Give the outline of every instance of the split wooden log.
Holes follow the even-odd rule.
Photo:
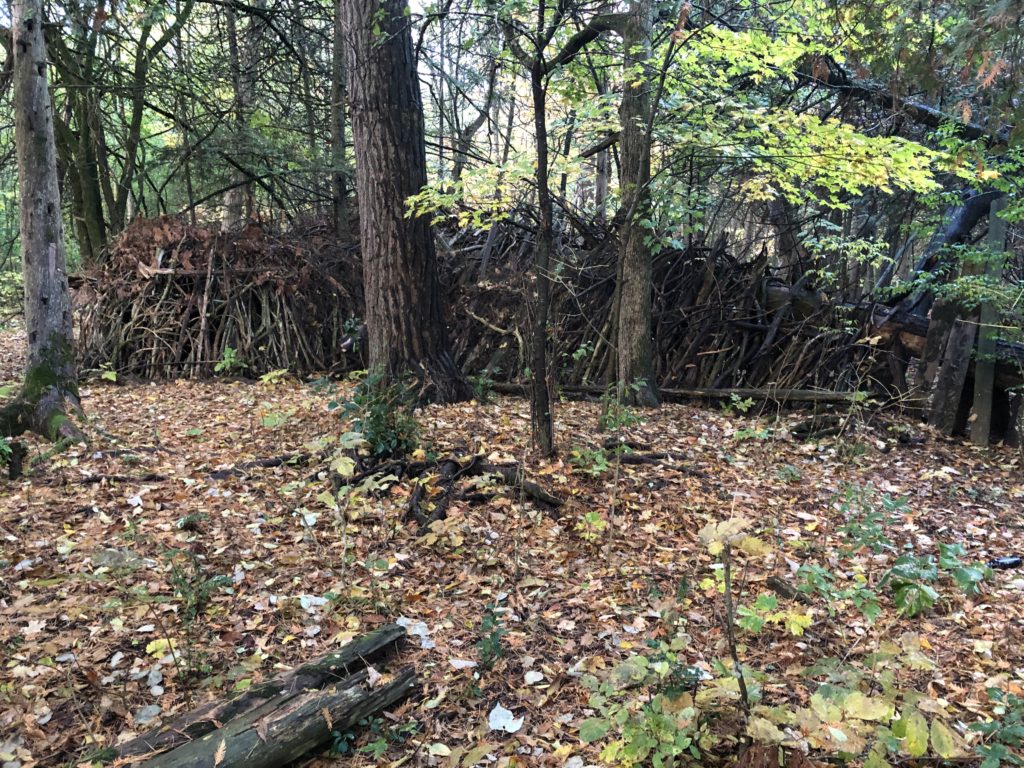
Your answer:
[[[119,764],[144,765],[148,768],[163,766],[265,766],[282,765],[323,744],[331,733],[404,698],[417,682],[412,670],[404,670],[388,683],[377,686],[367,684],[366,666],[384,657],[405,639],[404,627],[388,625],[358,637],[339,650],[298,667],[278,677],[254,685],[235,698],[208,703],[122,745],[109,757],[118,758]],[[213,758],[223,743],[224,759],[215,762]]]
[[[417,683],[413,668],[405,668],[392,680],[375,688],[369,685],[365,669],[335,685],[299,693],[284,693],[207,735],[142,763],[145,768],[271,768],[287,765],[324,745],[335,731],[344,733],[363,719],[398,702],[410,693]]]

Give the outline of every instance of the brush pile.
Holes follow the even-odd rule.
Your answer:
[[[206,227],[191,227],[177,218],[165,217],[136,221],[117,238],[103,267],[86,275],[74,298],[81,318],[78,336],[83,368],[103,368],[148,379],[209,376],[219,364],[242,372],[336,370],[352,366],[352,355],[342,351],[339,342],[362,311],[361,270],[355,249],[338,243],[326,225],[313,223],[296,226],[280,236],[254,223],[239,232],[221,233]]]
[[[108,262],[85,278],[76,296],[81,318],[79,344],[84,368],[106,368],[143,378],[202,377],[233,363],[231,372],[255,374],[285,368],[297,373],[336,372],[364,366],[358,354],[340,343],[357,328],[363,305],[357,245],[338,243],[327,224],[307,223],[278,234],[256,224],[231,234],[190,227],[176,218],[137,220],[114,242]],[[848,389],[863,375],[865,356],[876,351],[856,343],[856,330],[837,325],[834,311],[812,291],[771,283],[764,261],[736,259],[723,238],[713,245],[697,242],[684,250],[663,251],[654,261],[654,320],[657,375],[662,386],[817,388]],[[532,234],[527,216],[518,223],[507,220],[488,233],[468,229],[439,231],[439,258],[453,325],[451,332],[457,358],[467,373],[499,380],[517,379],[525,369],[532,295]],[[583,241],[559,245],[553,302],[552,363],[562,384],[603,384],[610,357],[609,344],[615,281],[615,240],[610,234],[600,233]]]

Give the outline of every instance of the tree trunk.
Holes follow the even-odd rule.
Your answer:
[[[340,240],[347,240],[349,235],[348,185],[346,162],[346,78],[342,18],[342,4],[346,0],[335,0],[334,17],[334,36],[332,52],[332,71],[330,116],[332,169],[331,174],[331,188],[335,233]]]
[[[357,167],[356,172],[370,369],[392,379],[411,373],[419,380],[423,398],[446,403],[468,399],[473,393],[453,359],[445,322],[443,297],[437,273],[435,246],[429,221],[421,216],[407,217],[405,200],[426,185],[426,169],[423,112],[412,44],[408,8],[404,0],[351,1],[342,2],[350,116]]]
[[[620,177],[622,227],[620,233],[617,297],[615,316],[615,345],[617,396],[621,402],[651,407],[660,405],[654,374],[652,332],[652,275],[651,252],[645,241],[647,234],[642,222],[649,217],[650,149],[649,123],[651,115],[653,83],[647,72],[638,71],[646,67],[650,59],[653,5],[653,0],[634,0],[623,33],[624,63],[625,74],[620,113],[621,172]]]
[[[539,218],[534,263],[535,294],[531,348],[532,385],[531,392],[531,418],[534,442],[543,456],[552,456],[555,451],[554,444],[552,402],[548,370],[548,322],[551,304],[551,290],[550,267],[554,241],[553,220],[553,206],[549,186],[549,152],[546,119],[546,93],[545,70],[539,55],[531,70],[531,82],[536,138],[536,180]]]
[[[367,682],[367,673],[363,671],[327,688],[303,692],[282,694],[264,707],[228,723],[223,728],[167,753],[162,754],[141,764],[147,768],[276,768],[290,764],[307,754],[323,748],[335,732],[343,733],[353,728],[361,721],[396,703],[409,694],[417,682],[412,668],[401,671],[390,683],[373,689]]]
[[[991,302],[984,302],[981,307],[975,368],[973,415],[970,432],[972,442],[977,445],[987,446],[990,439],[992,420],[998,334],[998,312]],[[986,274],[995,281],[1002,280],[1002,255],[1006,249],[1007,221],[997,214],[1006,207],[1007,199],[1001,198],[993,202],[990,210],[987,246],[992,253],[992,259],[985,267]]]
[[[20,188],[20,236],[25,298],[25,319],[28,338],[27,362],[24,386],[17,399],[0,412],[0,434],[15,435],[30,429],[52,440],[82,436],[66,415],[69,408],[78,409],[77,379],[74,359],[72,313],[65,262],[65,247],[57,173],[52,108],[47,82],[47,53],[44,40],[41,0],[12,0],[12,20],[16,154]]]
[[[235,8],[230,3],[227,7],[227,23],[230,66],[235,94],[234,117],[235,121],[236,163],[244,166],[249,156],[250,139],[248,135],[250,117],[254,106],[256,78],[263,21],[254,15],[250,17],[245,36],[240,39]],[[236,167],[232,175],[232,188],[225,193],[221,227],[223,232],[239,227],[243,221],[252,216],[252,196],[249,176],[242,167]],[[256,0],[253,4],[258,8],[263,8],[263,0]]]

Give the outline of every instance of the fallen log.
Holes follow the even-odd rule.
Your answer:
[[[301,693],[283,694],[219,729],[169,752],[164,753],[141,764],[147,768],[205,768],[212,765],[221,768],[274,768],[289,764],[326,743],[334,732],[346,732],[361,720],[403,699],[417,685],[414,670],[406,667],[390,681],[375,688],[368,682],[366,669],[334,685]]]
[[[727,400],[734,396],[740,398],[779,403],[801,402],[824,403],[853,403],[865,397],[865,393],[857,392],[836,392],[824,390],[796,389],[766,387],[762,388],[667,388],[659,389],[659,393],[666,402],[681,402],[691,400]],[[608,390],[599,386],[563,386],[559,389],[567,395],[605,395]],[[492,387],[495,391],[505,394],[524,396],[528,393],[528,386],[520,384],[495,382]]]
[[[212,757],[223,740],[225,753],[245,756],[241,763],[216,762],[222,768],[234,765],[281,765],[316,747],[329,737],[331,730],[322,714],[310,715],[311,704],[319,702],[313,713],[325,707],[336,730],[349,711],[362,713],[366,706],[374,705],[370,713],[396,702],[406,695],[415,683],[412,671],[404,671],[387,685],[376,687],[364,685],[367,675],[366,666],[382,658],[399,645],[405,636],[404,627],[389,624],[355,639],[340,649],[270,680],[256,684],[231,700],[216,700],[182,715],[102,755],[106,759],[117,758],[120,764],[155,766],[214,765]],[[252,729],[266,748],[259,751],[276,761],[280,755],[293,755],[280,762],[258,762],[256,757],[235,744],[250,744],[249,733]],[[327,728],[299,723],[299,719],[308,715]],[[275,727],[275,746],[269,748],[271,724]],[[300,746],[305,751],[293,754]],[[212,740],[215,744],[206,751]]]

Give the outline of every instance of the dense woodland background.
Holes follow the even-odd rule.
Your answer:
[[[412,108],[422,93],[428,185],[409,202],[410,211],[433,222],[455,357],[466,375],[515,380],[537,371],[537,318],[545,317],[549,386],[621,384],[624,398],[653,405],[657,388],[865,389],[924,408],[945,352],[951,321],[927,330],[934,297],[973,326],[986,300],[1004,343],[1016,339],[1019,263],[992,253],[1014,254],[1019,238],[1020,9],[1013,3],[725,3],[721,4],[453,3],[412,8],[381,7],[403,23],[369,22],[382,41],[409,36],[420,88],[389,96]],[[337,342],[366,318],[360,275],[350,85],[359,88],[370,68],[346,72],[344,7],[302,2],[253,4],[185,2],[169,6],[49,5],[47,26],[61,186],[81,322],[79,353],[84,366],[157,377],[209,373],[229,347],[254,372],[276,369],[322,370],[364,367]],[[3,149],[3,264],[17,272],[16,188],[9,127],[0,134]],[[1008,409],[1004,392],[1019,382],[1021,350],[1002,344],[996,412]],[[1009,229],[994,247],[984,241],[992,201],[1002,198]]]
[[[5,766],[64,765],[431,765],[807,768],[813,765],[1021,765],[1024,736],[1020,526],[1024,295],[1024,7],[1013,0],[660,2],[316,0],[102,0],[83,4],[14,0],[0,14],[0,384],[0,514],[0,759]]]

